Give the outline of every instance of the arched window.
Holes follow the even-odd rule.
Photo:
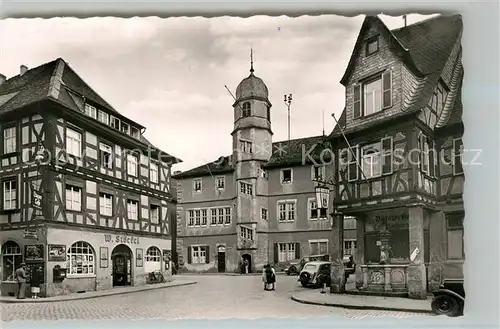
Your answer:
[[[93,249],[91,245],[86,242],[82,241],[78,241],[73,244],[68,250],[67,257],[67,261],[68,275],[73,276],[95,274],[95,254]]]
[[[3,244],[2,249],[2,268],[3,274],[2,281],[15,281],[15,272],[22,262],[22,255],[20,246],[16,243],[12,241],[8,241]]]
[[[146,273],[156,271],[161,271],[161,260],[162,258],[160,250],[157,247],[153,246],[147,249],[145,257],[145,265],[144,263],[145,271]]]
[[[242,110],[243,108],[243,117],[246,117],[251,116],[251,106],[250,102],[245,102],[243,105]]]

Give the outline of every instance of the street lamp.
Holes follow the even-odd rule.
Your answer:
[[[290,108],[292,101],[292,94],[289,94],[288,97],[285,93],[284,98],[284,102],[287,107],[288,113],[288,140],[290,140]]]

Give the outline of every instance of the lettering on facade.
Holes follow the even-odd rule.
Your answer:
[[[107,234],[105,234],[104,237],[104,241],[107,242],[111,243],[128,244],[139,244],[139,237],[123,236],[118,235],[114,236]]]
[[[408,228],[409,226],[409,215],[405,213],[398,215],[379,215],[375,216],[374,224],[376,225],[373,225],[377,227],[386,226],[388,230],[390,228],[395,229],[399,229]]]

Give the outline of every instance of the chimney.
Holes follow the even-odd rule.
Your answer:
[[[21,65],[20,68],[20,76],[24,75],[27,71],[28,69],[28,67],[24,65]]]
[[[0,87],[6,80],[6,76],[0,73]]]

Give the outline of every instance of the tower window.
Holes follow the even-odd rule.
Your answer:
[[[251,116],[251,104],[249,102],[245,102],[243,105],[242,109],[243,111],[243,117],[246,117]]]
[[[267,106],[267,120],[270,121],[271,121],[270,108],[271,107]]]

